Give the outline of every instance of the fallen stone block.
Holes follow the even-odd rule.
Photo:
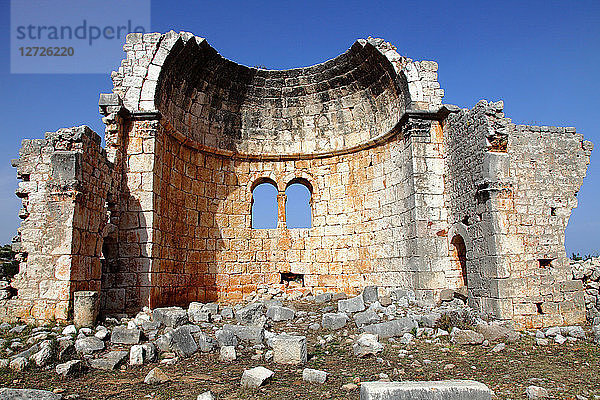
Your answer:
[[[241,380],[241,386],[245,388],[257,388],[266,384],[270,381],[274,373],[268,369],[261,366],[244,371]]]
[[[5,400],[61,400],[62,396],[49,391],[42,390],[28,389],[20,389],[4,388],[0,388],[0,399]]]
[[[105,342],[93,336],[92,337],[88,337],[77,339],[75,342],[75,348],[78,353],[89,354],[94,353],[92,352],[103,350],[105,347]]]
[[[198,346],[196,342],[189,329],[185,326],[181,326],[170,332],[171,334],[170,349],[182,357],[188,357],[198,351]]]
[[[220,329],[215,332],[215,335],[216,339],[220,346],[234,346],[234,347],[238,345],[238,341],[237,337],[233,331],[234,330],[226,329]]]
[[[251,324],[260,322],[260,317],[262,317],[265,312],[265,306],[260,303],[252,303],[240,309],[235,312],[235,318],[239,324]]]
[[[248,341],[254,344],[261,344],[264,339],[264,328],[256,326],[234,325],[227,324],[223,326],[223,330],[228,330],[234,334],[239,340],[244,341]]]
[[[113,370],[125,360],[129,355],[129,351],[111,351],[104,356],[97,359],[93,359],[89,361],[91,368],[105,370]]]
[[[364,311],[365,309],[365,305],[362,294],[349,299],[343,300],[338,300],[338,312],[354,313]]]
[[[401,382],[364,382],[361,384],[360,395],[360,400],[467,400],[491,400],[492,393],[490,389],[482,383],[468,380],[447,380],[445,381],[433,381],[413,382],[409,381]]]
[[[266,316],[275,322],[284,321],[290,320],[294,318],[295,314],[294,310],[290,308],[281,306],[272,306],[267,309]]]
[[[306,336],[300,336],[281,334],[272,339],[273,355],[273,360],[275,363],[286,364],[304,364],[307,360],[307,355]]]
[[[475,328],[476,331],[484,336],[484,338],[490,341],[496,341],[503,340],[509,342],[516,342],[519,338],[519,334],[513,330],[507,327],[500,325],[496,323],[491,323],[489,324],[478,324]]]
[[[302,373],[303,379],[304,381],[312,383],[317,383],[321,384],[325,383],[328,374],[324,371],[309,368],[305,368]]]
[[[147,374],[144,380],[144,383],[153,385],[154,384],[160,384],[169,381],[170,379],[160,368],[156,367],[155,367]]]
[[[532,385],[527,387],[525,393],[528,399],[531,400],[547,399],[551,397],[550,393],[547,389],[537,386]]]
[[[82,360],[72,360],[55,366],[55,370],[58,375],[65,376],[69,376],[77,374],[85,369],[85,365]]]
[[[143,346],[139,345],[133,345],[130,350],[129,355],[129,365],[143,365],[144,361],[144,355],[145,351]]]
[[[353,345],[353,351],[354,355],[361,357],[368,355],[375,355],[383,350],[384,346],[378,342],[378,336],[375,334],[365,333],[361,333],[358,337]]]
[[[325,313],[322,317],[322,321],[321,326],[322,324],[323,329],[334,330],[338,330],[342,328],[347,324],[348,320],[348,316],[344,313]]]
[[[325,303],[331,301],[333,296],[331,293],[320,293],[322,294],[317,294],[315,297],[315,302],[320,304],[321,303]]]
[[[375,323],[380,321],[379,315],[373,310],[372,309],[368,309],[365,311],[354,314],[353,318],[358,328],[362,326]]]
[[[215,398],[210,391],[208,391],[198,395],[196,400],[215,400]]]
[[[141,330],[137,329],[129,329],[125,326],[117,326],[112,330],[110,342],[114,344],[126,344],[131,345],[138,344],[140,341]]]
[[[189,304],[187,312],[189,321],[195,324],[202,322],[210,322],[211,318],[211,312],[209,309],[205,308],[203,303],[193,302]]]
[[[188,318],[187,311],[179,307],[166,307],[164,308],[158,308],[153,310],[152,313],[153,319],[160,324],[170,327],[175,328],[184,325],[188,323]]]
[[[222,361],[226,362],[230,362],[236,360],[237,357],[235,347],[233,346],[224,346],[220,348],[220,354],[219,359]]]
[[[20,372],[24,371],[27,367],[29,363],[28,359],[24,357],[17,357],[13,359],[12,359],[9,364],[9,368],[15,371]]]
[[[379,338],[384,338],[397,337],[401,336],[405,333],[410,333],[413,329],[417,329],[418,325],[413,318],[409,317],[404,317],[399,319],[387,322],[380,323],[369,325],[363,326],[361,329],[362,332],[377,334]]]
[[[366,286],[363,290],[362,295],[364,303],[368,305],[372,304],[378,301],[379,300],[378,291],[378,287],[376,286]]]

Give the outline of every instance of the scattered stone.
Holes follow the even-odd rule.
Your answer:
[[[321,329],[321,325],[318,323],[317,322],[310,324],[308,327],[309,330],[311,330],[315,331]]]
[[[490,400],[492,396],[492,391],[485,385],[476,381],[464,380],[448,380],[444,381],[427,381],[413,382],[409,381],[397,382],[365,382],[361,383],[360,400],[412,400],[416,399],[429,400],[439,399],[456,400],[464,399],[475,400]]]
[[[282,334],[275,337],[272,342],[273,352],[273,360],[275,363],[286,364],[304,364],[307,360],[307,355],[306,336],[298,336]]]
[[[67,326],[62,330],[62,334],[65,335],[75,335],[77,332],[76,326],[72,324]]]
[[[213,351],[216,346],[216,344],[214,340],[206,334],[201,331],[197,331],[192,334],[197,344],[200,351],[206,353]]]
[[[565,343],[567,340],[567,338],[566,338],[560,334],[556,334],[558,335],[555,335],[554,340],[556,343],[561,344]]]
[[[487,324],[483,323],[479,324],[475,327],[475,330],[483,335],[486,340],[492,341],[496,341],[503,340],[511,343],[516,342],[519,338],[519,334],[513,330],[501,325],[497,323],[493,323]]]
[[[224,307],[223,307],[220,313],[221,316],[226,319],[230,319],[234,318],[234,313],[232,308],[228,306]]]
[[[101,340],[93,336],[89,337],[80,338],[75,341],[75,348],[78,353],[89,354],[94,353],[92,352],[103,350],[105,347],[105,343]]]
[[[233,346],[222,346],[220,349],[220,354],[219,359],[222,361],[226,362],[230,362],[236,360],[237,357],[235,347]]]
[[[400,339],[400,343],[405,345],[409,345],[414,340],[414,336],[410,333],[404,333]]]
[[[410,332],[414,329],[418,328],[417,324],[412,317],[404,317],[399,319],[387,322],[369,325],[362,327],[361,331],[378,335],[378,337],[383,338],[397,337],[401,336],[405,333]]]
[[[348,320],[348,316],[344,313],[325,313],[322,317],[322,321],[321,326],[322,324],[323,329],[334,330],[338,330],[342,328],[347,324]]]
[[[363,300],[366,305],[369,305],[379,301],[378,291],[378,287],[376,286],[366,286],[363,290],[362,294]]]
[[[320,293],[322,294],[317,294],[315,297],[315,302],[319,304],[324,303],[331,301],[333,296],[332,295],[331,293]]]
[[[338,300],[338,312],[353,313],[360,312],[365,310],[365,305],[362,294],[346,300]]]
[[[525,393],[530,400],[543,399],[551,398],[550,397],[550,393],[547,389],[537,386],[532,385],[527,387]]]
[[[353,317],[357,326],[360,327],[364,325],[371,324],[378,322],[380,320],[379,316],[375,311],[371,309],[367,309],[366,311],[356,313]]]
[[[13,359],[12,359],[9,364],[9,368],[15,371],[20,372],[24,370],[29,364],[28,359],[24,357],[17,357]]]
[[[492,352],[498,353],[506,348],[506,344],[502,343],[498,343],[498,344],[493,347],[495,348],[492,348]]]
[[[129,353],[128,351],[111,351],[100,358],[90,360],[89,362],[91,368],[105,370],[114,370],[118,366],[128,357]]]
[[[303,380],[307,382],[323,384],[326,380],[328,375],[327,372],[319,370],[308,368],[304,368],[302,374]]]
[[[166,307],[164,308],[158,308],[153,310],[152,313],[153,319],[160,324],[164,325],[167,327],[176,328],[180,326],[184,325],[188,323],[188,318],[187,311],[179,307]]]
[[[353,351],[354,355],[361,357],[372,354],[375,355],[383,350],[384,346],[378,342],[378,335],[369,333],[361,333],[358,337],[353,345]]]
[[[208,391],[198,395],[196,400],[215,400],[215,398],[210,391]]]
[[[65,376],[70,376],[79,373],[85,369],[85,365],[82,360],[72,360],[61,364],[57,364],[55,370],[58,375]]]
[[[355,390],[359,387],[355,384],[353,383],[349,383],[341,386],[341,389],[347,392],[350,392]]]
[[[275,322],[284,321],[293,319],[295,315],[295,311],[291,308],[279,306],[272,306],[267,308],[266,316]]]
[[[451,333],[452,339],[454,342],[460,345],[477,345],[482,344],[485,339],[483,334],[470,330],[463,330],[455,328]]]
[[[1,323],[0,324],[0,331],[6,331],[11,329],[11,325],[9,323],[5,322]]]
[[[549,340],[545,338],[536,338],[536,344],[541,346],[545,346],[549,345]]]
[[[265,312],[265,306],[260,303],[252,303],[242,308],[241,308],[235,312],[235,318],[239,324],[254,324],[260,322],[260,317],[262,317]]]
[[[262,344],[265,335],[263,327],[254,326],[234,325],[225,324],[223,327],[224,330],[228,330],[234,334],[239,340],[244,341],[248,341],[254,344]]]
[[[274,373],[268,369],[260,366],[244,371],[241,380],[241,386],[245,388],[257,388],[266,384],[270,381]]]
[[[111,339],[111,343],[116,344],[127,344],[129,345],[138,344],[140,341],[141,330],[135,328],[133,329],[129,329],[125,326],[117,326],[112,330]]]
[[[0,388],[0,399],[7,400],[61,400],[62,398],[61,394],[56,394],[52,392],[43,390],[27,389]]]
[[[144,356],[145,350],[143,346],[141,345],[133,345],[130,350],[129,355],[129,365],[143,365],[144,361]]]
[[[430,328],[435,328],[437,325],[442,316],[442,314],[435,312],[431,312],[433,313],[426,314],[422,316],[420,321],[422,326]]]
[[[202,303],[197,302],[193,302],[189,304],[187,312],[189,321],[192,323],[197,324],[203,322],[211,322],[211,311],[204,307],[206,306]]]
[[[216,339],[220,346],[234,346],[234,347],[238,345],[238,341],[237,337],[233,331],[234,330],[226,329],[220,329],[215,332],[215,335]]]
[[[40,350],[31,356],[30,360],[34,362],[38,367],[44,367],[50,362],[54,355],[54,348],[51,340],[44,340],[40,345]]]
[[[160,384],[166,382],[170,380],[168,376],[159,368],[155,367],[148,373],[144,379],[144,383],[152,385],[156,384]]]
[[[188,357],[198,351],[198,346],[194,338],[190,332],[190,329],[186,326],[180,326],[172,331],[170,337],[170,344],[169,348],[176,353],[179,357]]]

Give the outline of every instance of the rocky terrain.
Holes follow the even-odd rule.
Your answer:
[[[600,396],[599,349],[593,341],[598,339],[587,326],[558,327],[522,333],[515,332],[509,323],[487,320],[465,305],[461,293],[446,292],[440,305],[417,300],[413,292],[401,289],[389,291],[368,286],[361,295],[349,298],[342,294],[290,296],[275,289],[262,289],[250,303],[233,307],[229,305],[192,303],[187,310],[175,307],[144,310],[132,318],[107,318],[94,327],[0,325],[0,369],[0,386],[50,390],[55,398],[74,399],[114,398],[124,399],[150,398],[154,399],[317,398],[357,398],[360,385],[364,381],[470,379],[486,383],[496,398],[567,398],[588,399]]]

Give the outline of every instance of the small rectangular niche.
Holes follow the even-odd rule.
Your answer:
[[[550,210],[550,215],[552,216],[556,216],[556,207],[551,207]]]
[[[290,273],[281,273],[281,284],[285,284],[286,286],[290,286],[303,287],[304,285],[304,275],[302,274]]]
[[[548,259],[544,258],[542,259],[538,259],[539,265],[542,268],[548,268],[552,267],[552,263],[553,259]]]
[[[544,314],[543,310],[542,309],[542,303],[540,302],[536,303],[535,302],[537,313],[538,314]]]

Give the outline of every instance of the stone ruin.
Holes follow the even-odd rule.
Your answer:
[[[20,181],[16,194],[23,200],[22,223],[12,247],[19,252],[20,269],[10,283],[15,295],[0,302],[0,320],[36,322],[71,319],[75,291],[97,291],[102,313],[134,313],[146,305],[151,308],[211,301],[237,302],[268,286],[304,293],[342,292],[357,293],[365,286],[413,289],[421,299],[437,301],[449,288],[465,295],[472,307],[523,328],[582,323],[586,318],[581,280],[573,280],[564,246],[565,229],[588,166],[593,145],[573,128],[516,125],[503,115],[503,103],[480,101],[471,110],[443,104],[436,63],[402,57],[393,45],[381,39],[358,39],[346,53],[318,65],[288,70],[253,69],[223,58],[202,37],[173,32],[128,35],[124,49],[127,56],[113,75],[114,92],[100,95],[99,105],[106,128],[104,149],[99,136],[85,125],[46,133],[44,139],[24,140],[15,165]],[[252,229],[253,188],[265,182],[277,188],[277,229]],[[310,190],[311,228],[286,228],[286,186],[300,182]]]

